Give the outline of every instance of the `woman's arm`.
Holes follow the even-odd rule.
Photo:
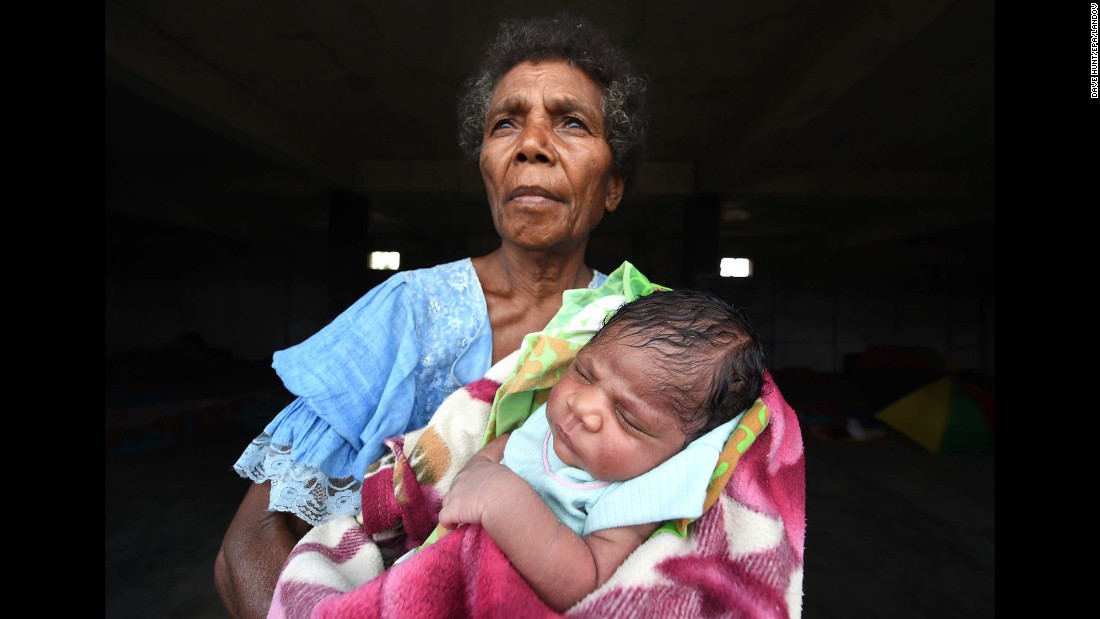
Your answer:
[[[622,563],[658,527],[656,523],[620,527],[598,531],[582,538],[561,522],[529,484],[508,468],[487,458],[474,458],[458,475],[444,499],[439,522],[449,529],[465,523],[480,523],[541,599],[553,610],[562,613],[606,581]]]
[[[215,585],[222,602],[233,619],[265,619],[273,596],[278,576],[283,564],[294,546],[311,527],[299,518],[289,513],[268,510],[270,482],[251,484],[229,526],[215,561]]]

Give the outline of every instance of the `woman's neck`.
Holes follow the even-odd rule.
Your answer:
[[[536,259],[501,248],[483,256],[472,258],[473,265],[480,281],[487,308],[493,340],[492,357],[493,364],[518,349],[527,334],[542,330],[560,309],[564,290],[587,287],[593,275],[591,270],[583,263],[583,252],[562,260]]]
[[[486,255],[473,259],[484,289],[504,296],[523,299],[532,303],[539,303],[548,296],[560,303],[560,294],[566,290],[587,287],[593,276],[593,271],[585,264],[583,249],[566,255],[558,254],[533,254],[504,246]]]

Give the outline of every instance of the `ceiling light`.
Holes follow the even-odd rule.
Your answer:
[[[739,202],[729,202],[722,205],[720,211],[721,222],[742,222],[750,219],[751,213]]]

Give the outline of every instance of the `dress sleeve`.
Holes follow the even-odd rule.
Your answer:
[[[406,432],[416,403],[416,371],[419,355],[415,322],[407,284],[400,275],[395,275],[367,293],[328,325],[303,342],[274,354],[273,366],[288,390],[297,396],[246,449],[233,468],[241,475],[257,482],[272,481],[270,509],[294,513],[314,526],[334,517],[359,513],[361,481],[367,467],[384,453],[383,439]]]

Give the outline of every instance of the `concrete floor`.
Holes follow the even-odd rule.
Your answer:
[[[883,440],[822,442],[804,429],[807,467],[807,537],[803,616],[807,619],[913,618],[978,619],[994,616],[994,457],[932,455],[905,437],[890,431]],[[237,477],[229,468],[256,430],[240,424],[229,423],[195,430],[167,443],[138,453],[108,455],[106,459],[106,528],[105,532],[106,616],[111,619],[152,618],[223,619],[227,616],[212,585],[212,563],[222,535],[249,483]]]

